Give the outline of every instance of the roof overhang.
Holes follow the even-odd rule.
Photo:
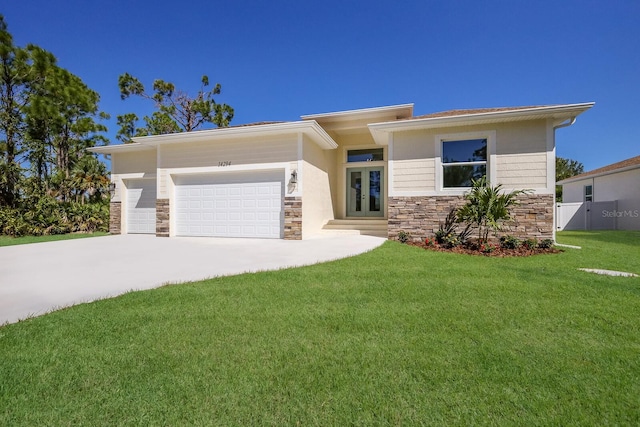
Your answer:
[[[144,151],[152,151],[156,149],[149,146],[134,142],[134,143],[111,145],[96,147],[87,148],[87,151],[100,154],[108,154],[129,152]]]
[[[210,142],[214,143],[221,140],[250,139],[291,135],[303,134],[323,149],[335,149],[338,145],[316,121],[298,121],[292,122],[265,124],[261,125],[220,128],[198,131],[136,137],[132,138],[134,143],[93,148],[89,151],[106,154],[153,149],[158,146],[168,144],[176,144],[192,142]]]
[[[374,122],[387,122],[407,119],[413,117],[413,104],[402,104],[398,105],[334,112],[300,116],[303,121],[313,120],[317,122],[328,132],[367,132],[367,125]]]
[[[548,119],[554,120],[554,128],[568,121],[572,121],[580,114],[591,108],[596,103],[589,103],[543,106],[517,109],[454,115],[449,116],[412,119],[390,122],[386,122],[369,124],[368,127],[376,143],[385,146],[388,142],[388,133],[396,132],[441,128],[445,127],[478,125],[531,120]]]
[[[638,169],[640,169],[640,164],[637,164],[629,166],[596,173],[591,173],[589,172],[571,177],[565,179],[557,182],[556,185],[562,185],[571,183],[590,179],[599,177],[628,171]]]

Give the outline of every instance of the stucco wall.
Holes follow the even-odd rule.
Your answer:
[[[303,186],[302,195],[302,237],[306,238],[319,233],[325,223],[334,218],[334,214],[331,191],[330,179],[328,174],[330,159],[325,155],[326,151],[323,150],[311,141],[305,139],[303,142],[303,165],[302,182]]]
[[[567,203],[584,202],[584,185],[593,185],[593,180],[590,178],[567,184],[563,185],[563,197],[562,199],[563,203]]]

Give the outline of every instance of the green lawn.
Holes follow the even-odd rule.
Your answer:
[[[12,237],[10,236],[0,235],[0,247],[5,246],[17,245],[35,243],[54,241],[76,239],[109,235],[105,232],[97,232],[95,233],[77,233],[56,235],[34,236]]]
[[[309,267],[229,277],[147,291],[75,307],[0,328],[0,425],[321,425],[640,425],[640,278],[607,277],[576,271],[580,267],[621,270],[640,274],[640,232],[566,232],[559,235],[560,242],[584,247],[559,254],[520,258],[490,258],[432,252],[392,242],[361,256]]]

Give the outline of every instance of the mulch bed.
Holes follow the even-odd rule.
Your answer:
[[[554,247],[546,248],[534,248],[532,249],[522,246],[515,249],[508,249],[500,247],[498,244],[494,244],[492,251],[483,251],[475,244],[457,246],[452,248],[447,248],[443,246],[435,244],[433,245],[427,245],[423,242],[407,242],[407,244],[425,249],[434,251],[464,254],[479,256],[496,257],[521,257],[544,254],[553,254],[560,253],[563,251]]]

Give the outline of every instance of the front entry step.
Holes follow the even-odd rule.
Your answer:
[[[343,219],[341,220],[331,220],[323,226],[322,234],[339,234],[362,235],[369,235],[379,237],[388,237],[388,221],[385,219]]]

